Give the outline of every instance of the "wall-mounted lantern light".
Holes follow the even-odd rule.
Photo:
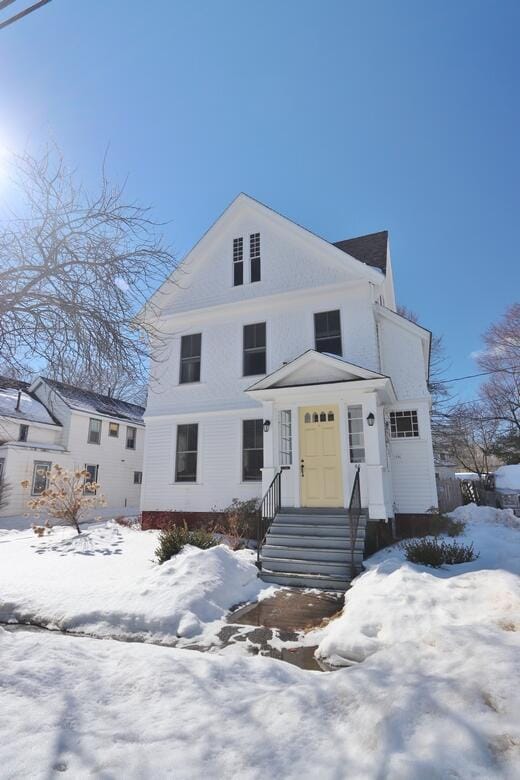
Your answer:
[[[373,427],[375,421],[375,417],[373,413],[369,413],[366,419],[369,427]]]
[[[271,424],[270,420],[264,420],[263,427],[265,433],[268,433]]]

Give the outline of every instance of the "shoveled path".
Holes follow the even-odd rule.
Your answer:
[[[326,667],[316,661],[314,657],[315,647],[302,645],[302,636],[304,632],[318,627],[343,609],[344,594],[296,588],[284,588],[279,590],[272,596],[255,603],[239,608],[228,617],[228,625],[221,630],[219,638],[226,646],[238,642],[247,642],[251,652],[281,659],[306,669],[325,671]]]

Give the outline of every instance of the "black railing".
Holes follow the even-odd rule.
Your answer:
[[[351,565],[351,575],[353,578],[356,574],[355,555],[359,525],[361,514],[361,502],[360,479],[360,467],[357,466],[348,510],[350,537]]]
[[[271,483],[262,500],[258,514],[257,537],[257,567],[261,570],[261,551],[268,531],[273,521],[281,506],[281,478],[282,470],[280,469],[275,475]]]

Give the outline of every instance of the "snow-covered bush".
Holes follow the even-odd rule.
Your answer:
[[[440,541],[435,538],[426,537],[425,538],[410,540],[402,543],[402,547],[408,560],[413,563],[418,564],[425,565],[437,568],[445,564],[454,564],[467,563],[473,561],[480,555],[474,552],[473,544],[465,545],[456,541],[452,542]]]
[[[190,530],[185,522],[182,526],[173,526],[161,532],[159,536],[159,545],[156,549],[155,554],[158,561],[161,564],[169,560],[183,549],[185,545],[189,545],[203,549],[208,549],[217,545],[218,543],[212,533],[202,529],[196,529]]]
[[[96,481],[90,481],[90,473],[86,470],[68,470],[54,463],[48,474],[47,487],[38,495],[30,499],[27,503],[28,508],[38,517],[43,512],[74,527],[80,535],[81,531],[79,524],[84,517],[86,513],[97,507],[106,506],[106,501],[104,495],[98,493],[100,486]],[[23,488],[29,487],[29,481],[25,480],[20,483]]]

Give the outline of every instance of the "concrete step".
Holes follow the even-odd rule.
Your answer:
[[[270,527],[269,533],[284,534],[290,535],[293,534],[298,535],[325,536],[350,538],[350,529],[347,525],[335,524],[337,525],[319,524],[308,524],[302,525],[295,523],[284,523],[277,517]],[[357,534],[358,538],[364,538],[366,529],[361,525],[357,530]]]
[[[286,586],[336,591],[345,591],[350,584],[349,580],[322,575],[309,576],[291,572],[274,572],[267,570],[262,570],[260,576],[263,581]]]
[[[348,509],[344,507],[333,508],[327,507],[302,507],[298,508],[292,507],[281,507],[279,510],[281,514],[294,515],[319,515],[344,516],[348,511]],[[369,511],[365,508],[361,508],[361,514],[367,516]]]
[[[327,561],[317,561],[299,560],[291,558],[282,558],[262,556],[262,567],[269,571],[277,573],[296,573],[308,576],[315,574],[334,577],[340,579],[351,579],[351,566],[345,562],[340,563]]]
[[[350,563],[350,549],[325,548],[299,547],[294,545],[288,546],[283,546],[267,543],[262,547],[262,557],[271,558],[289,558],[294,560],[317,561],[327,561],[339,563]],[[355,552],[355,558],[362,560],[363,556],[362,548]]]
[[[342,550],[350,550],[350,540],[346,535],[340,536],[318,536],[307,534],[292,534],[273,532],[270,530],[266,538],[266,544],[289,547],[324,548]],[[364,539],[359,537],[356,541],[355,549],[362,551],[364,550]]]

